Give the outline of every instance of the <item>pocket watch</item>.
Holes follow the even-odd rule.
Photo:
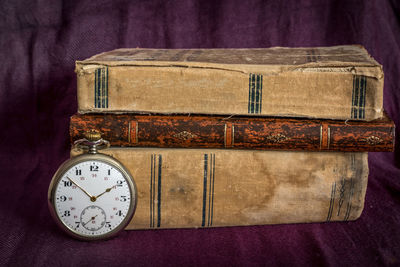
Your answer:
[[[109,142],[101,138],[100,132],[90,131],[85,134],[85,138],[75,142],[73,146],[83,149],[86,153],[75,157],[68,160],[61,165],[54,175],[51,181],[48,192],[48,202],[50,211],[57,224],[67,233],[73,237],[83,240],[93,240],[106,239],[114,236],[124,229],[131,219],[135,211],[137,198],[137,193],[136,186],[132,177],[128,170],[116,159],[110,156],[98,152],[98,150],[105,148],[109,146]]]

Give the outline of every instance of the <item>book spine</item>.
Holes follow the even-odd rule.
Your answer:
[[[232,226],[314,222],[346,221],[358,219],[363,209],[368,175],[367,153],[317,152],[293,152],[271,151],[183,149],[119,148],[111,148],[101,152],[111,155],[122,162],[129,170],[133,176],[138,190],[138,199],[136,212],[127,229],[147,229]],[[72,150],[72,155],[80,152]]]
[[[156,61],[153,65],[118,65],[94,63],[86,64],[79,62],[76,67],[78,86],[78,108],[80,113],[99,112],[145,112],[169,114],[176,113],[265,116],[305,117],[310,118],[373,120],[382,116],[383,95],[383,75],[380,67],[371,67],[353,66],[337,68],[303,68],[273,67],[252,65],[248,66],[244,65],[236,69],[227,65],[223,65],[219,68],[213,68],[206,64],[194,67],[181,66],[177,63],[173,66],[158,66]]]
[[[89,114],[85,115],[77,114],[70,119],[70,130],[71,142],[82,138],[84,132],[90,129],[96,129],[103,133],[103,138],[111,142],[112,146],[143,147],[188,148],[224,148],[274,150],[329,151],[347,151],[351,152],[374,151],[394,151],[394,124],[389,120],[377,120],[372,122],[348,121],[350,122],[326,120],[268,118],[227,118],[215,116],[211,117],[199,116],[143,116],[124,114]]]

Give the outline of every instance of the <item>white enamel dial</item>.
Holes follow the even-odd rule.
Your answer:
[[[136,200],[134,184],[129,174],[119,164],[115,164],[108,156],[96,154],[98,155],[84,155],[60,168],[53,179],[52,183],[49,190],[49,200],[52,211],[62,228],[71,234],[76,237],[90,240],[104,238],[110,236],[123,229],[132,217],[134,211]]]

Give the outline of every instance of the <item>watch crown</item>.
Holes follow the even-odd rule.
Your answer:
[[[101,133],[99,131],[92,129],[90,130],[85,132],[84,135],[87,140],[92,142],[97,141],[101,139]]]

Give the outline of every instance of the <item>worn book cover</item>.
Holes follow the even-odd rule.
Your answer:
[[[382,117],[383,77],[382,66],[375,61],[362,46],[335,46],[331,47],[288,48],[282,47],[251,49],[120,49],[96,55],[86,60],[76,62],[76,69],[78,85],[78,108],[80,113],[97,112],[177,113],[273,116],[286,116],[314,118],[372,120]]]
[[[358,219],[363,209],[368,173],[367,153],[257,151],[251,150],[130,148],[111,148],[100,152],[111,155],[122,162],[131,172],[138,189],[137,211],[127,229],[183,228],[256,225],[290,223],[345,221]],[[80,150],[72,150],[71,155],[80,154]]]
[[[276,150],[329,151],[393,151],[394,145],[395,125],[386,115],[381,119],[377,119],[369,122],[352,120],[347,121],[337,120],[304,119],[294,118],[271,118],[208,116],[193,116],[177,115],[173,116],[125,114],[74,114],[70,120],[70,135],[72,143],[81,138],[88,129],[95,129],[103,133],[103,138],[111,142],[111,146],[185,148],[224,148]]]

